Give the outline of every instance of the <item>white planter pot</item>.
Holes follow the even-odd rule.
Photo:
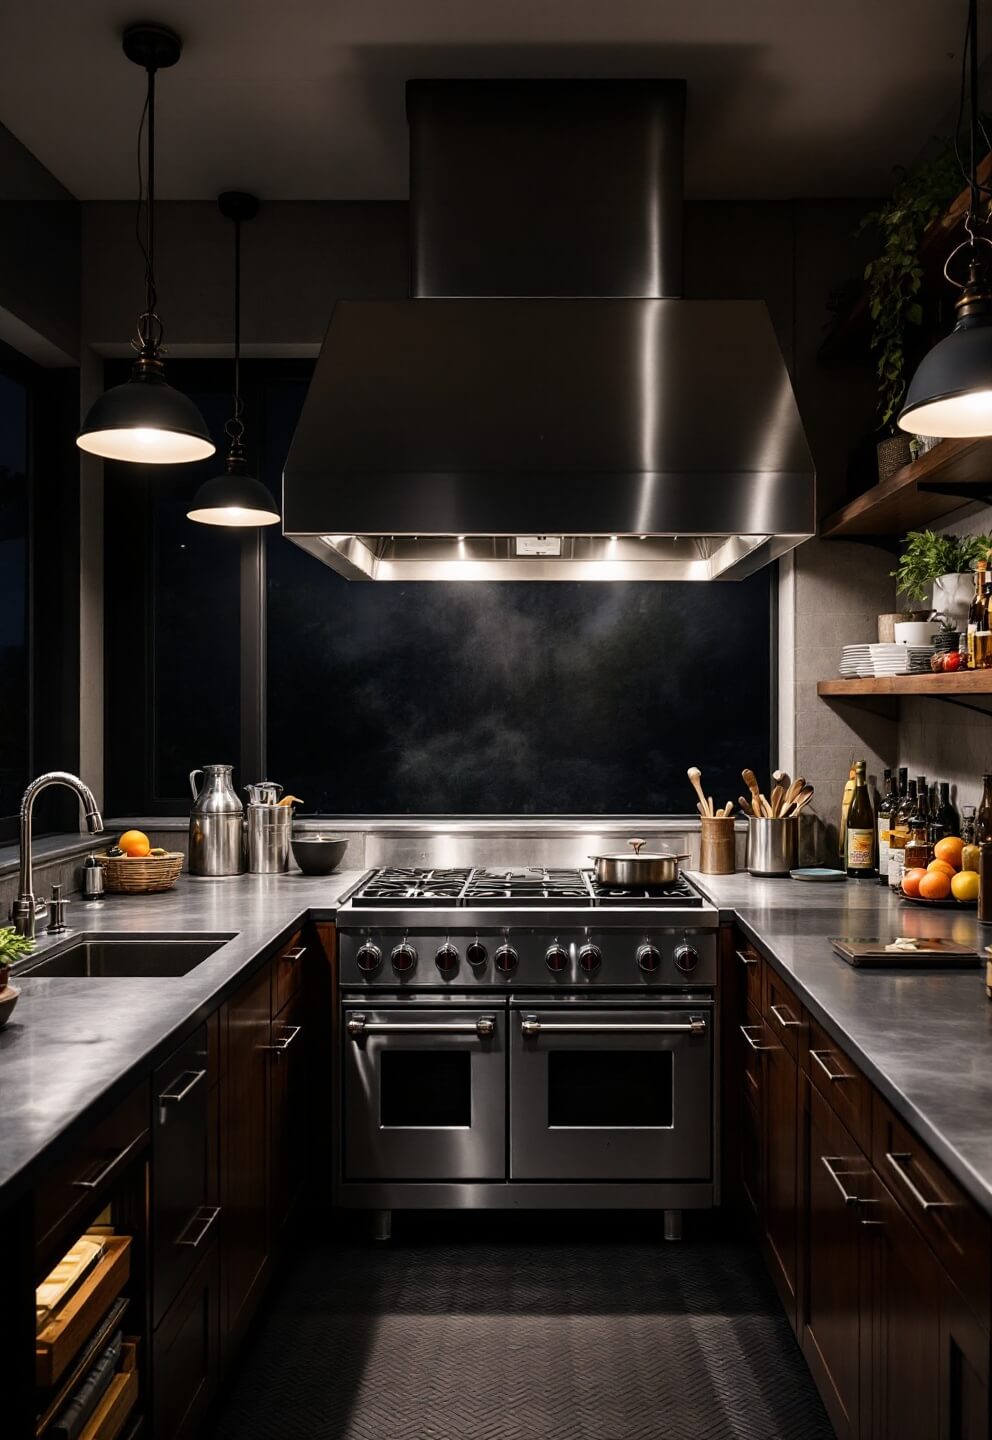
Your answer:
[[[932,642],[932,636],[939,627],[935,621],[913,621],[911,622],[897,622],[894,626],[894,641],[898,644],[917,646],[929,646]]]
[[[933,608],[936,613],[945,617],[953,629],[961,631],[967,628],[968,615],[975,585],[974,575],[970,572],[954,574],[946,574],[935,581],[933,589]]]

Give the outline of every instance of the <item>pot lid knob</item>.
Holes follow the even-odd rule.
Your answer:
[[[637,855],[646,843],[644,839],[634,838],[628,841],[629,847],[633,849],[635,856]]]

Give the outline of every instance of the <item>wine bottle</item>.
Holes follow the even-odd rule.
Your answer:
[[[898,803],[895,792],[892,771],[887,768],[884,772],[884,792],[877,809],[877,849],[880,884],[888,885],[888,869],[890,850],[890,824]]]
[[[936,812],[935,823],[940,832],[939,838],[952,836],[961,837],[961,815],[950,799],[949,790],[949,782],[941,781],[939,787],[939,804]]]
[[[852,879],[876,878],[876,830],[874,814],[866,783],[866,761],[860,760],[855,763],[855,788],[847,816],[846,839],[846,865],[848,877]]]
[[[992,841],[992,774],[985,774],[983,778],[983,792],[975,822],[975,843],[980,845],[984,842]]]
[[[967,626],[967,668],[971,670],[983,667],[978,658],[977,649],[977,635],[988,630],[988,604],[985,587],[987,561],[976,561],[975,576],[975,592],[970,605]]]

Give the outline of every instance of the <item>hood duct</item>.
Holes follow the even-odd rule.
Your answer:
[[[413,301],[339,303],[335,308],[286,465],[283,508],[285,534],[351,579],[739,579],[795,546],[815,529],[813,467],[785,365],[763,302],[681,300],[683,83],[669,81],[427,82],[409,84]]]

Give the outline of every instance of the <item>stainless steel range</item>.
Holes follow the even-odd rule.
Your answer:
[[[338,913],[341,1024],[339,1030],[340,1116],[336,1203],[382,1211],[411,1207],[656,1207],[666,1211],[666,1234],[678,1234],[681,1208],[711,1206],[718,1197],[716,1099],[717,913],[684,878],[667,889],[620,890],[601,885],[583,868],[376,869],[349,894]]]

